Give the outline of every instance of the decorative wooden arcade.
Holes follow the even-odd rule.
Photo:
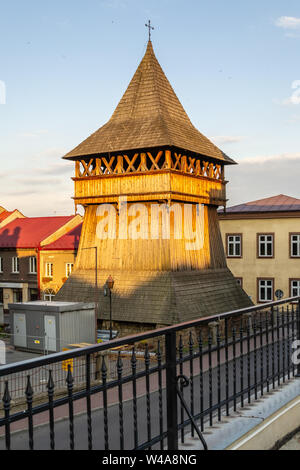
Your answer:
[[[108,301],[102,296],[102,288],[107,277],[111,274],[115,281],[113,293],[113,314],[114,328],[126,333],[175,323],[248,306],[252,303],[228,270],[218,223],[217,207],[226,205],[225,165],[236,163],[214,145],[193,126],[159,64],[149,40],[146,52],[126,91],[109,121],[64,157],[75,162],[75,204],[85,207],[84,223],[75,268],[70,277],[56,296],[57,300],[95,301],[95,255],[92,248],[97,248],[97,278],[99,306],[99,318],[105,322],[108,318]],[[99,236],[99,227],[109,203],[113,207],[117,229],[106,228],[107,236]],[[186,219],[182,226],[175,217],[175,207],[184,214],[187,205],[191,208],[192,218],[186,231]],[[168,238],[162,233],[163,215],[158,216],[166,206],[172,225]],[[198,228],[201,232],[201,244],[192,249],[187,249],[186,244],[194,235]],[[129,237],[130,223],[140,231],[135,237]],[[154,238],[148,229],[154,225],[158,229]],[[198,222],[197,213],[201,204],[202,224]],[[159,211],[154,214],[153,209],[156,205]]]

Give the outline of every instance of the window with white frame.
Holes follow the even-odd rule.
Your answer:
[[[274,243],[274,239],[273,234],[262,234],[258,235],[258,256],[261,257],[273,257],[274,249],[273,245]]]
[[[293,297],[300,296],[300,280],[297,279],[297,280],[292,279],[290,282],[290,286],[291,296]]]
[[[51,302],[55,296],[56,295],[54,290],[50,289],[48,289],[44,291],[44,295],[43,296],[45,301],[47,301]]]
[[[4,258],[0,257],[0,273],[3,273],[3,259]]]
[[[32,274],[36,274],[37,272],[37,260],[35,256],[33,256],[29,258],[29,273]]]
[[[19,273],[19,257],[12,257],[12,273]]]
[[[261,302],[273,301],[273,279],[259,279],[258,284],[258,301]]]
[[[290,236],[290,240],[291,254],[290,252],[291,257],[300,257],[300,234],[291,234]]]
[[[52,278],[53,276],[53,263],[47,262],[45,265],[45,276],[49,278]]]
[[[229,234],[228,236],[227,234],[227,256],[234,257],[241,257],[242,253],[242,236],[240,235]]]
[[[66,277],[69,277],[72,272],[73,268],[73,263],[66,263]]]

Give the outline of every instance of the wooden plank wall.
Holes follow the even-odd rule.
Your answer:
[[[98,269],[120,269],[136,271],[144,270],[159,271],[171,271],[226,268],[226,261],[219,226],[216,209],[214,206],[203,206],[203,219],[196,217],[196,205],[192,204],[192,225],[187,224],[184,231],[184,219],[181,228],[178,223],[174,228],[174,220],[180,220],[171,213],[171,224],[170,239],[162,239],[162,217],[159,217],[157,239],[151,239],[151,230],[148,231],[149,239],[122,239],[125,235],[117,232],[114,239],[113,226],[107,226],[107,239],[98,238],[97,226],[103,219],[97,215],[97,205],[90,205],[86,208],[76,265],[75,269],[92,269],[95,265],[95,250],[86,248],[97,246],[98,250]],[[157,228],[157,217],[151,208],[151,203],[142,204],[138,214],[143,225],[151,229],[152,222]],[[197,230],[200,234],[200,247],[195,249],[188,249],[198,222]],[[130,215],[133,205],[127,204],[128,235],[136,217]],[[177,203],[177,211],[184,213],[183,204]],[[116,210],[117,228],[120,221],[120,213]],[[180,236],[179,232],[183,233],[181,239],[175,238]],[[201,243],[203,237],[203,246]]]

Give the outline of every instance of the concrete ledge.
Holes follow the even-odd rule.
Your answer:
[[[268,418],[262,423],[257,426],[236,442],[227,448],[227,450],[270,450],[279,442],[294,431],[299,428],[300,422],[299,418],[300,414],[300,397],[297,397]]]
[[[263,396],[249,405],[245,402],[244,408],[239,408],[236,412],[230,411],[230,417],[222,415],[222,421],[219,423],[215,417],[213,427],[206,426],[203,435],[208,445],[209,450],[268,450],[274,447],[276,443],[295,430],[300,427],[300,379],[292,379],[276,389],[264,394]],[[185,437],[185,443],[180,445],[179,449],[192,450],[204,450],[198,438],[194,438],[188,433]]]

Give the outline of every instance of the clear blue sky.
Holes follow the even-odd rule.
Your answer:
[[[172,85],[195,126],[240,164],[227,172],[230,183],[228,187],[229,205],[283,192],[300,198],[299,172],[300,168],[300,101],[296,95],[300,71],[300,0],[265,0],[261,1],[219,0],[53,0],[49,2],[34,0],[1,2],[0,31],[0,81],[6,85],[6,103],[0,105],[0,175],[1,181],[0,204],[10,209],[17,207],[27,215],[48,215],[72,212],[72,164],[59,158],[107,121],[125,90],[145,51],[147,40],[146,22],[150,18],[155,28],[152,37],[155,53]]]

